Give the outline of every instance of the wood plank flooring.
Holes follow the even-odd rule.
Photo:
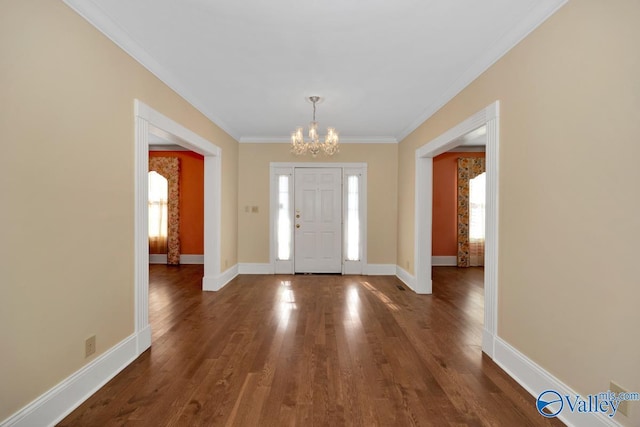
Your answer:
[[[434,295],[417,295],[390,276],[339,276],[317,275],[277,276],[241,275],[217,293],[201,292],[202,266],[187,265],[178,267],[150,266],[150,321],[153,332],[153,346],[58,425],[62,426],[464,426],[518,426],[563,425],[557,420],[547,420],[536,412],[534,399],[480,351],[483,314],[482,269],[434,268]]]

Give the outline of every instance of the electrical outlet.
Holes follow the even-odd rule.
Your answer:
[[[620,393],[628,393],[628,390],[623,389],[621,386],[616,383],[612,381],[610,383],[610,391],[615,393],[616,395]],[[622,402],[621,400],[617,411],[618,412],[626,416],[628,416],[628,401],[624,400]]]
[[[86,339],[85,344],[85,357],[88,357],[96,352],[96,336],[94,335]]]
[[[252,206],[251,208],[251,212],[254,213],[258,213],[259,211],[259,207],[257,206]]]

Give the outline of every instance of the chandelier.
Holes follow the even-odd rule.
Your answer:
[[[308,98],[313,103],[313,120],[309,123],[308,138],[306,142],[303,135],[303,127],[297,127],[295,131],[291,133],[291,152],[296,155],[304,155],[308,152],[314,158],[322,151],[325,155],[331,156],[335,154],[339,151],[339,139],[337,131],[333,128],[329,127],[327,130],[327,134],[322,143],[318,133],[318,124],[315,117],[316,111],[316,103],[320,100],[320,96],[312,96]]]

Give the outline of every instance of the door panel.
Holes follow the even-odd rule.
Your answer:
[[[301,191],[301,196],[302,200],[300,204],[301,207],[300,211],[306,214],[300,218],[301,222],[313,224],[316,220],[316,194],[315,190],[305,189]],[[315,183],[311,184],[315,187]],[[296,205],[296,211],[298,208]]]
[[[333,190],[321,190],[320,195],[320,205],[322,222],[327,223],[331,223],[336,220],[335,215],[334,203],[334,199],[335,193]]]
[[[340,168],[296,168],[294,172],[294,202],[296,219],[295,234],[295,260],[294,271],[300,273],[342,273],[342,172]]]

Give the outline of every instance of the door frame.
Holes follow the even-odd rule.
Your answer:
[[[270,162],[270,207],[269,228],[270,232],[269,239],[271,271],[276,274],[294,274],[294,261],[295,253],[293,228],[294,224],[294,188],[293,177],[295,168],[340,168],[342,172],[342,219],[342,274],[367,274],[367,163],[307,162]],[[345,176],[355,174],[360,175],[359,201],[360,231],[360,252],[361,256],[359,261],[345,261],[346,247],[345,233],[346,199]],[[277,246],[276,235],[278,204],[277,177],[280,175],[288,175],[292,178],[289,181],[290,211],[292,240],[291,260],[276,260]]]
[[[496,101],[416,150],[415,155],[415,245],[414,261],[415,269],[414,289],[417,293],[426,294],[432,293],[432,224],[433,202],[433,158],[459,145],[457,139],[470,132],[486,125],[486,171],[487,175],[486,194],[485,266],[484,271],[484,319],[482,343],[482,350],[493,358],[495,341],[497,334],[498,311],[497,307],[498,273],[498,201],[499,189],[498,185],[499,147],[499,101]]]
[[[222,151],[219,147],[150,107],[136,98],[134,104],[135,135],[134,174],[134,297],[135,334],[137,338],[137,350],[139,355],[151,346],[151,329],[149,323],[149,261],[148,238],[148,165],[149,137],[150,133],[159,134],[172,142],[204,156],[204,276],[202,282],[203,290],[218,290],[221,286],[220,270],[221,246],[220,236],[221,224],[221,179]]]

